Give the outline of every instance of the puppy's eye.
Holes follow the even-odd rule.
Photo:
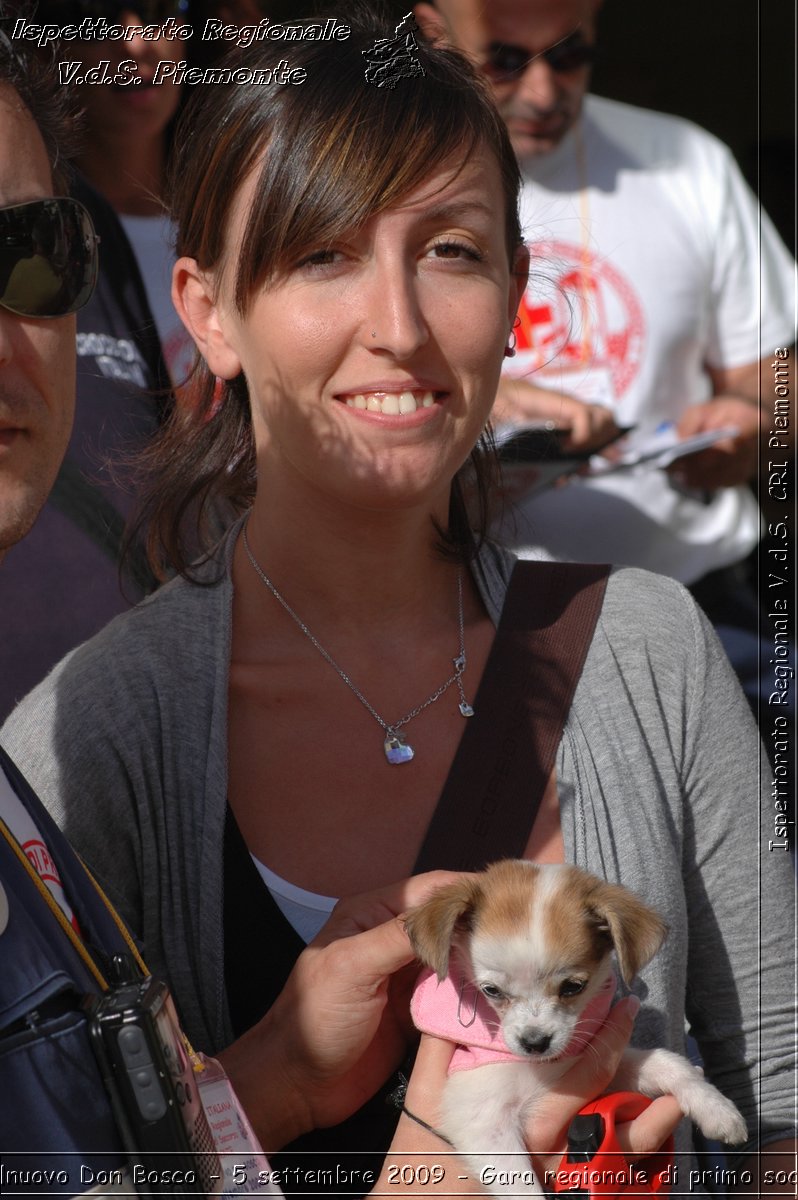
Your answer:
[[[480,989],[485,997],[491,1000],[497,1001],[505,998],[505,994],[495,984],[486,984],[480,985]]]
[[[567,998],[575,996],[582,992],[586,985],[586,981],[574,979],[570,979],[564,981],[560,986],[558,995],[562,998]]]

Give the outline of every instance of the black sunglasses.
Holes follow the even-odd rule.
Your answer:
[[[117,23],[122,11],[134,12],[145,24],[163,24],[169,17],[184,18],[188,15],[189,0],[130,0],[126,3],[109,3],[101,0],[45,0],[39,5],[38,16],[44,19],[57,19],[62,26],[72,23],[79,23],[84,17],[97,18],[104,17],[111,24]]]
[[[98,268],[97,237],[90,215],[83,205],[74,199],[61,197],[35,200],[27,203],[0,208],[0,306],[17,315],[36,318],[55,318],[77,311],[87,303],[95,286]]]
[[[527,49],[519,46],[501,43],[491,43],[485,65],[485,70],[498,82],[507,82],[520,76],[536,58],[543,58],[556,73],[568,73],[594,63],[596,58],[596,47],[590,43],[584,42],[577,33],[553,46],[535,55],[530,55]]]

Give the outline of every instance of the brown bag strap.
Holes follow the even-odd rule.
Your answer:
[[[554,764],[556,752],[602,605],[609,565],[518,561],[513,572],[495,639],[474,702],[475,716],[469,720],[414,867],[414,873],[432,869],[477,870],[500,858],[522,856]]]

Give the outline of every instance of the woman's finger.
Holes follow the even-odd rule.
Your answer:
[[[684,1115],[675,1097],[668,1095],[656,1098],[647,1109],[631,1122],[620,1124],[616,1127],[617,1140],[627,1159],[633,1162],[659,1150],[678,1125]]]

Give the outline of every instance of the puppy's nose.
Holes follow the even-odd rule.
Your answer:
[[[551,1044],[551,1036],[534,1029],[529,1029],[519,1039],[521,1046],[526,1053],[533,1054],[531,1053],[544,1054]]]

